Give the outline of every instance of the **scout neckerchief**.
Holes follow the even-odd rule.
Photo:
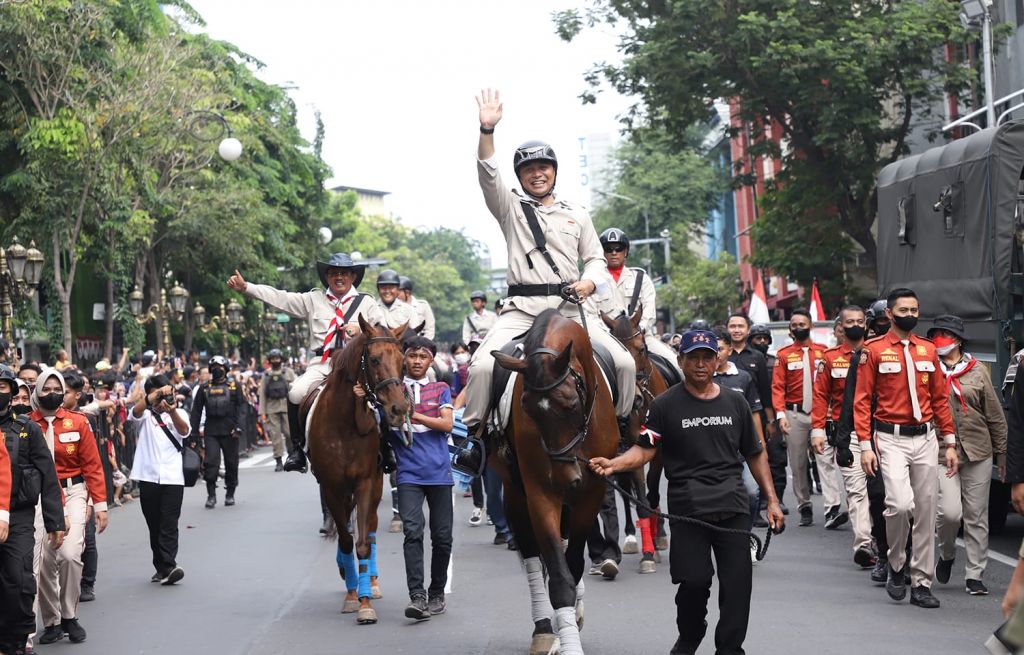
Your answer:
[[[950,394],[955,394],[959,401],[965,414],[967,412],[967,406],[963,396],[959,378],[971,370],[977,364],[977,360],[966,353],[961,360],[952,367],[947,367],[945,363],[939,360],[946,378],[947,390]]]
[[[356,297],[359,293],[353,284],[345,295],[340,299],[329,290],[325,292],[326,297],[334,306],[334,310],[335,314],[328,328],[327,333],[322,346],[323,353],[321,362],[326,361],[333,349],[335,337],[339,329],[343,327],[346,321],[346,317],[344,311],[344,307]]]

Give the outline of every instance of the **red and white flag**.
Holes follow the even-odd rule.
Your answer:
[[[827,321],[824,310],[818,289],[816,280],[812,284],[811,301],[809,311],[811,315],[812,321]]]
[[[766,295],[761,275],[756,275],[754,292],[750,299],[748,311],[748,317],[752,323],[766,323],[770,322],[769,312],[766,300]]]

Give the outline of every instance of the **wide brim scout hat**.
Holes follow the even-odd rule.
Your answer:
[[[326,289],[329,285],[326,278],[327,269],[332,267],[339,268],[346,268],[355,271],[356,276],[353,282],[353,286],[358,287],[362,280],[366,269],[366,264],[356,264],[348,253],[339,252],[332,254],[330,258],[326,261],[317,261],[317,268],[318,276]]]
[[[928,338],[932,338],[936,330],[943,330],[952,334],[963,342],[967,341],[963,319],[954,315],[941,315],[934,318],[932,326],[927,333]]]

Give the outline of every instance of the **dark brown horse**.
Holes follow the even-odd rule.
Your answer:
[[[629,435],[639,433],[640,427],[646,419],[651,402],[668,388],[668,384],[651,360],[644,335],[640,327],[643,307],[639,305],[632,316],[622,314],[613,319],[602,313],[602,319],[616,338],[632,354],[636,367],[637,400],[630,415],[628,433],[623,435],[627,447],[631,446]],[[652,573],[656,571],[654,547],[657,533],[657,519],[645,509],[637,506],[638,525],[641,531],[641,547],[642,557],[639,567],[639,573]],[[641,468],[616,475],[616,481],[624,488],[631,491],[637,498],[647,500],[645,476]],[[661,471],[660,451],[652,461],[651,468]],[[628,502],[624,499],[627,522],[631,514]]]
[[[614,456],[618,441],[617,423],[612,398],[594,359],[589,337],[580,325],[550,308],[538,316],[524,341],[525,359],[519,359],[496,352],[492,353],[502,367],[518,373],[507,431],[510,452],[506,458],[501,452],[492,453],[489,463],[503,476],[507,517],[518,542],[530,587],[532,615],[535,626],[530,654],[582,655],[579,633],[582,617],[582,583],[585,541],[605,495],[605,482],[580,463],[579,458]],[[568,534],[568,546],[563,549],[562,534]]]
[[[308,424],[308,439],[312,471],[320,483],[325,502],[338,528],[337,564],[348,589],[343,612],[356,612],[359,625],[376,623],[377,617],[370,601],[376,594],[376,548],[377,510],[382,494],[382,475],[379,465],[381,431],[365,400],[374,404],[392,425],[402,425],[410,410],[403,381],[403,355],[398,337],[405,329],[404,325],[394,331],[370,325],[359,315],[361,333],[332,355],[332,371],[313,407]],[[355,509],[357,542],[346,528]],[[366,399],[357,398],[352,390],[357,384],[365,390]]]

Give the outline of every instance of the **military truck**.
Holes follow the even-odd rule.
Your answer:
[[[919,295],[922,315],[918,332],[924,334],[938,314],[956,314],[964,319],[968,338],[967,349],[989,367],[997,392],[1001,389],[1011,357],[1020,349],[1024,312],[1024,121],[1010,121],[890,164],[878,176],[877,266],[879,297],[884,297],[895,287],[909,287]],[[994,472],[990,506],[990,529],[997,533],[1005,524],[1009,502],[1009,489]]]

